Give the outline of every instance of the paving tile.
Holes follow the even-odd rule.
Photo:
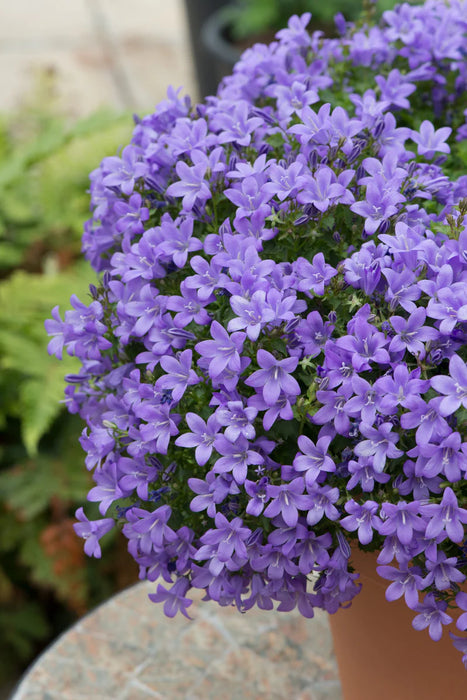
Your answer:
[[[134,106],[140,114],[151,112],[158,102],[166,98],[168,85],[177,88],[181,87],[183,94],[193,95],[194,85],[194,78],[191,64],[186,53],[172,42],[149,38],[142,40],[135,40],[130,37],[119,42],[119,50],[118,59],[123,67],[131,90]]]
[[[177,44],[182,44],[186,41],[187,31],[183,0],[126,0],[94,0],[99,7],[110,33],[118,39],[125,37],[136,37],[141,38],[146,37],[163,39],[169,37]]]
[[[108,70],[105,57],[98,47],[85,47],[72,51],[64,51],[57,49],[38,50],[32,49],[22,51],[0,52],[0,77],[2,88],[0,95],[0,112],[17,108],[32,91],[38,75],[41,71],[52,71],[56,78],[56,90],[61,104],[66,112],[72,116],[85,116],[102,106],[112,106],[118,109],[122,109],[120,98]]]
[[[69,46],[70,42],[74,44],[94,38],[94,31],[87,0],[17,0],[9,3],[3,2],[0,11],[0,50],[13,46],[19,47],[26,44],[41,45],[48,44],[64,46]]]

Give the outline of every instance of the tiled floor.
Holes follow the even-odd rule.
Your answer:
[[[254,609],[243,615],[233,608],[221,608],[213,603],[195,601],[190,610],[193,622],[181,616],[171,619],[165,617],[161,607],[150,602],[146,594],[154,590],[154,584],[143,583],[126,590],[85,618],[56,642],[38,661],[21,683],[12,700],[219,700],[342,700],[326,614],[318,610],[313,620],[304,619],[298,612],[279,613]]]
[[[42,70],[53,70],[57,77],[57,88],[65,108],[73,116],[85,116],[102,105],[142,112],[150,110],[165,96],[168,85],[181,86],[192,95],[194,90],[194,78],[189,52],[187,29],[183,0],[16,0],[10,3],[0,2],[0,112],[7,111],[19,105],[32,88],[35,74]]]

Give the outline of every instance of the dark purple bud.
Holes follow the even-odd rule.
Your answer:
[[[451,416],[446,417],[446,420],[449,426],[453,429],[455,429],[457,426],[458,421],[457,417],[453,414],[449,415]]]
[[[196,338],[195,334],[186,330],[173,327],[173,328],[168,329],[167,332],[170,336],[175,337],[182,338],[188,340],[195,340]]]
[[[158,470],[162,470],[164,468],[163,465],[158,458],[153,455],[148,455],[147,458],[148,461],[150,466],[157,468]]]
[[[363,167],[364,166],[359,165],[357,169],[355,177],[357,182],[365,176],[365,171]]]
[[[195,203],[194,204],[192,208],[192,212],[194,213],[196,219],[201,220],[203,217],[204,213],[199,204]]]
[[[278,122],[271,115],[270,113],[265,110],[258,108],[255,108],[251,109],[250,114],[257,116],[264,120],[267,123],[274,126]]]
[[[318,154],[316,150],[312,152],[310,158],[310,167],[311,169],[315,169],[317,167],[318,163]]]
[[[351,549],[349,544],[345,537],[342,533],[338,531],[337,534],[338,543],[339,549],[344,557],[347,559],[350,557],[351,553]]]
[[[99,296],[98,293],[96,286],[92,284],[89,285],[89,290],[90,294],[93,298],[94,299],[98,299]]]
[[[319,378],[319,377],[315,380],[318,385],[320,390],[325,390],[328,388],[329,384],[329,377],[327,377]]]
[[[261,544],[263,539],[263,529],[259,527],[253,531],[247,539],[246,538],[245,544],[247,547],[258,544]]]
[[[301,346],[301,341],[300,339],[295,333],[291,333],[288,337],[287,341],[287,345],[289,349],[295,349]]]
[[[377,138],[380,136],[384,129],[385,123],[383,119],[381,119],[375,124],[373,132],[375,138]]]
[[[362,151],[362,147],[358,142],[353,148],[350,154],[347,159],[347,161],[350,165],[361,153]]]
[[[72,384],[81,384],[90,379],[92,375],[83,375],[73,374],[69,374],[64,376],[64,378],[67,383]]]
[[[337,243],[340,243],[341,241],[341,236],[339,232],[338,231],[334,231],[332,235],[333,240]]]
[[[171,462],[165,470],[162,476],[163,481],[169,481],[172,475],[175,471],[177,467],[176,462]]]
[[[308,215],[310,217],[315,217],[321,213],[319,211],[313,203],[309,203],[311,204],[306,204],[304,207],[304,213]]]
[[[390,227],[390,220],[388,219],[381,222],[378,229],[378,233],[382,234],[386,234]]]
[[[269,153],[272,149],[272,148],[270,145],[266,143],[262,143],[258,150],[258,156]]]
[[[294,220],[293,224],[294,226],[298,226],[302,225],[306,223],[310,220],[310,217],[308,215],[304,214]]]
[[[230,172],[231,171],[235,170],[238,160],[237,155],[233,153],[230,156],[228,164],[228,168]]]
[[[132,504],[132,505],[124,507],[116,506],[116,514],[118,519],[122,519],[126,518],[126,513],[133,508],[135,504]]]
[[[294,318],[289,320],[286,324],[284,330],[285,333],[289,333],[295,329],[300,322],[300,318],[298,317],[294,317]]]
[[[172,402],[172,390],[170,389],[166,389],[162,394],[162,396],[160,402],[161,404],[170,403]]]

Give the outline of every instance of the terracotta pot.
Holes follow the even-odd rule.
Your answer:
[[[407,607],[403,598],[393,602],[386,602],[385,591],[390,582],[385,583],[376,573],[376,555],[352,550],[352,561],[355,568],[361,575],[362,590],[349,608],[329,616],[343,692],[344,700],[442,700],[467,700],[467,673],[461,661],[462,655],[453,646],[446,627],[440,642],[431,641],[427,630],[419,631],[414,630],[411,623],[415,614]],[[456,631],[453,623],[449,631]]]

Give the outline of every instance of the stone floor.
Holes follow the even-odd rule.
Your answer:
[[[243,615],[233,608],[221,608],[214,603],[200,602],[201,594],[189,609],[193,622],[181,616],[171,619],[165,618],[161,606],[150,603],[146,594],[154,590],[154,584],[141,583],[126,590],[83,619],[54,643],[38,660],[17,688],[11,700],[220,700],[342,700],[326,614],[318,610],[314,619],[308,620],[300,616],[298,612],[280,613],[254,609]]]
[[[181,86],[192,95],[194,91],[194,75],[189,53],[187,28],[183,0],[66,0],[17,0],[0,4],[0,113],[18,106],[32,88],[35,74],[42,70],[54,71],[57,78],[57,88],[66,110],[73,116],[84,116],[103,106],[141,112],[152,109],[165,96],[168,85]]]

